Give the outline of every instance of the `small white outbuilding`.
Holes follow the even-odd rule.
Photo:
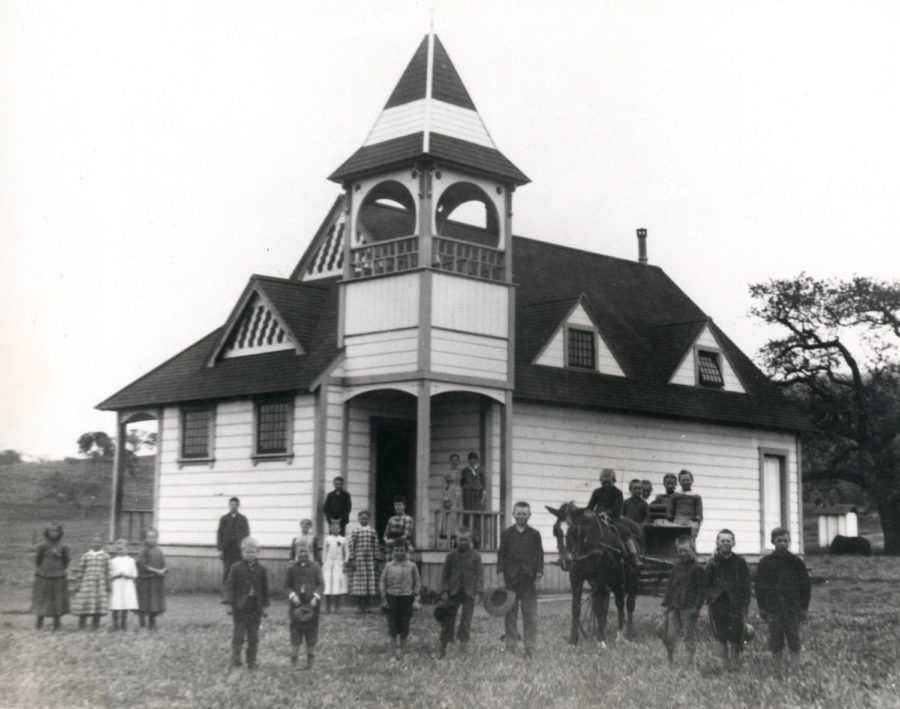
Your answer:
[[[858,520],[856,507],[850,504],[821,506],[815,510],[818,520],[818,544],[820,548],[829,548],[836,535],[851,537],[858,537]]]

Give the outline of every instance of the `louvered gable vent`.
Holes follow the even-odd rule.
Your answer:
[[[298,349],[293,338],[270,306],[265,303],[259,294],[255,294],[250,300],[232,330],[222,350],[221,358],[226,358],[280,351]]]

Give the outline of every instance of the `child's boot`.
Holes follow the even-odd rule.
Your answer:
[[[334,598],[334,613],[337,614],[339,613],[341,602],[341,597],[340,595],[336,595],[332,597]]]
[[[120,612],[120,628],[123,632],[127,630],[127,625],[128,613],[127,609]]]
[[[667,646],[666,649],[667,654],[667,658],[669,665],[673,665],[674,663],[674,649],[671,647]]]
[[[247,665],[248,669],[256,669],[258,665],[256,660],[257,656],[257,645],[253,644],[248,644],[246,654]]]
[[[395,660],[399,659],[398,654],[399,654],[398,647],[398,637],[391,637],[391,659]]]
[[[398,659],[402,659],[405,654],[405,650],[407,642],[407,638],[401,637],[399,643]]]
[[[242,664],[241,657],[242,645],[232,645],[231,663],[232,667],[240,667]]]
[[[464,655],[467,654],[468,641],[466,640],[459,641],[458,654]]]
[[[299,649],[299,645],[292,645],[292,649],[290,659],[291,665],[296,665],[298,661]]]
[[[142,613],[138,613],[139,619],[139,624],[140,628],[145,628],[146,626],[146,614]]]
[[[315,658],[315,654],[312,652],[308,652],[307,654],[306,669],[312,669],[314,662]]]
[[[53,630],[56,631],[60,629],[61,622],[60,620],[60,616],[53,616]]]
[[[153,631],[157,630],[156,619],[156,613],[150,613],[148,621],[149,625],[149,630]]]
[[[800,670],[801,658],[801,654],[799,650],[797,651],[791,651],[790,654],[789,669],[792,674],[796,674]]]
[[[79,630],[83,630],[85,628],[87,616],[81,615],[79,618],[78,626]]]
[[[443,659],[446,655],[447,643],[442,641],[439,645],[438,659]]]
[[[43,626],[43,622],[44,620],[43,616],[37,616],[36,618],[36,622],[35,626],[37,630],[41,630]]]
[[[96,630],[99,628],[101,616],[96,614],[92,616],[92,630]]]

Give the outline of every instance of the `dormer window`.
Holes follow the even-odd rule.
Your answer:
[[[713,351],[703,350],[698,350],[697,355],[698,377],[698,383],[702,386],[721,388],[724,386],[724,382],[719,353]]]
[[[569,367],[596,370],[596,336],[593,330],[589,330],[569,327],[568,330],[568,338],[567,363]]]

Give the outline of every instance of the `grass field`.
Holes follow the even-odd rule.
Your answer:
[[[414,618],[408,657],[400,666],[389,661],[385,622],[380,615],[359,616],[348,610],[337,616],[323,616],[317,663],[313,671],[295,670],[290,664],[285,602],[276,599],[264,624],[260,653],[261,667],[255,672],[228,669],[230,623],[215,595],[172,595],[158,633],[139,632],[133,625],[126,633],[77,632],[73,617],[65,618],[62,632],[35,631],[27,609],[31,575],[32,536],[49,516],[63,519],[72,551],[82,551],[91,532],[105,524],[104,504],[76,510],[51,499],[32,503],[35,477],[10,481],[8,471],[3,481],[7,502],[0,523],[4,543],[0,560],[0,701],[2,707],[274,707],[284,706],[529,707],[610,705],[617,707],[900,707],[900,559],[809,556],[806,560],[816,581],[810,618],[804,629],[806,651],[802,671],[784,684],[773,680],[761,622],[753,615],[750,620],[760,631],[747,648],[744,670],[737,674],[720,673],[704,610],[697,669],[668,668],[662,643],[653,636],[652,627],[659,613],[658,598],[640,597],[637,615],[638,638],[601,652],[590,642],[574,648],[565,643],[569,607],[565,599],[541,601],[538,652],[529,661],[499,652],[502,622],[477,609],[471,653],[439,661],[432,657],[438,629],[427,608]]]

